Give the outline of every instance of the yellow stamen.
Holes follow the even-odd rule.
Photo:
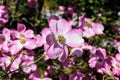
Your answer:
[[[26,42],[26,40],[25,39],[21,39],[20,42],[21,44],[25,44]]]
[[[90,22],[86,21],[85,25],[89,27],[93,26],[92,25]]]
[[[24,34],[20,34],[20,37],[25,37]]]
[[[60,43],[64,43],[65,41],[65,39],[63,35],[58,35],[57,39]]]

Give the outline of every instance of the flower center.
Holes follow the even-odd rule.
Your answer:
[[[5,42],[6,40],[4,36],[2,39],[1,37],[2,42]]]
[[[102,62],[102,59],[100,58],[99,57],[98,62]]]
[[[12,58],[11,56],[9,60],[12,62],[14,60],[13,56]]]
[[[112,71],[111,70],[107,73],[111,75],[112,75]]]
[[[116,63],[115,65],[118,69],[120,67],[119,64]]]
[[[90,22],[86,21],[85,25],[89,27],[93,26],[92,25]]]
[[[24,34],[20,34],[20,37],[25,37]]]
[[[20,42],[21,44],[25,44],[26,42],[26,40],[25,39],[21,39]]]
[[[63,35],[58,35],[57,39],[61,44],[65,42],[65,39]]]

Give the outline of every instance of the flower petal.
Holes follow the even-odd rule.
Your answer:
[[[70,30],[72,29],[71,24],[70,26],[69,22],[64,19],[59,19],[57,22],[56,29],[58,34],[65,34]]]
[[[62,62],[63,62],[67,59],[68,55],[68,50],[67,46],[64,46],[63,49],[64,49],[60,57],[59,56],[59,61]]]
[[[26,38],[33,38],[34,37],[34,33],[33,30],[26,30],[25,33],[24,33]]]
[[[36,41],[33,39],[27,39],[29,40],[25,40],[27,41],[24,45],[25,48],[30,50],[35,49],[37,45],[36,46]]]
[[[24,32],[26,30],[26,26],[23,24],[18,24],[17,27],[17,31],[22,32]]]
[[[72,47],[80,47],[84,42],[84,40],[81,36],[81,32],[79,30],[73,29],[75,30],[70,30],[65,36],[66,44]]]
[[[80,48],[73,48],[71,51],[71,53],[74,57],[76,54],[77,57],[81,57],[83,54],[83,50]]]
[[[55,59],[60,56],[63,50],[64,49],[62,49],[59,47],[54,47],[54,44],[51,46],[50,47],[47,51],[46,54],[50,59]]]

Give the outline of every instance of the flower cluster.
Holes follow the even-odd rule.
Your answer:
[[[29,30],[27,30],[25,25],[23,24],[18,24],[17,26],[17,30],[13,29],[10,30],[10,29],[5,28],[3,29],[1,34],[0,35],[0,52],[1,50],[0,59],[0,67],[8,73],[9,75],[10,76],[15,73],[18,73],[20,70],[21,67],[23,71],[24,72],[28,74],[32,73],[33,71],[33,73],[37,70],[37,66],[34,62],[35,55],[33,49],[34,49],[41,46],[41,41],[40,43],[41,37],[40,35],[34,35],[34,34],[33,30],[27,29]]]
[[[49,18],[48,19],[48,27],[44,27],[39,34],[35,33],[34,30],[30,29],[21,21],[21,24],[19,21],[21,20],[18,20],[16,29],[12,29],[4,27],[1,31],[0,36],[0,67],[5,73],[6,74],[2,76],[7,76],[11,78],[12,78],[14,74],[18,74],[20,72],[24,73],[25,76],[28,76],[27,79],[32,80],[52,80],[52,78],[56,80],[86,80],[96,80],[96,75],[90,70],[93,69],[98,73],[105,75],[110,76],[116,80],[119,80],[120,78],[120,42],[116,40],[114,40],[115,47],[117,51],[115,55],[110,55],[107,53],[107,49],[96,46],[89,43],[89,40],[95,37],[103,34],[104,28],[103,24],[92,21],[92,19],[84,17],[86,16],[84,15],[77,15],[76,11],[76,7],[72,6],[60,6],[59,9],[63,11],[65,15],[69,15],[65,18],[63,18],[59,16],[53,16]],[[7,23],[8,14],[7,10],[5,6],[0,6],[0,26],[3,26]],[[37,0],[27,0],[28,2],[28,6],[33,9],[37,3]],[[41,53],[36,53],[40,51],[41,49]],[[115,29],[119,31],[117,27]],[[15,24],[11,22],[10,24]],[[40,69],[38,68],[41,67]],[[87,69],[84,68],[89,68]]]

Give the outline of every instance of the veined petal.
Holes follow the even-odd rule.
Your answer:
[[[53,19],[49,19],[48,23],[49,23],[50,30],[55,34],[56,34],[57,30],[57,21],[59,20]]]
[[[84,43],[84,39],[81,37],[82,35],[80,31],[75,29],[74,30],[70,30],[65,36],[65,40],[67,41],[65,41],[68,46],[73,47],[79,47]]]
[[[56,42],[55,39],[54,34],[49,34],[46,38],[46,40],[47,44],[51,46],[52,44]]]
[[[83,50],[80,48],[73,48],[71,51],[71,55],[75,56],[80,57],[83,55]]]
[[[64,45],[63,48],[63,53],[62,51],[60,58],[59,56],[59,61],[63,62],[67,59],[68,55],[68,50],[67,46]]]
[[[72,29],[71,24],[70,26],[69,22],[64,19],[60,19],[57,21],[56,30],[58,34],[65,34]]]
[[[64,49],[62,49],[59,47],[54,47],[54,44],[51,46],[50,47],[46,52],[46,55],[51,59],[55,59],[60,56],[63,50]]]

